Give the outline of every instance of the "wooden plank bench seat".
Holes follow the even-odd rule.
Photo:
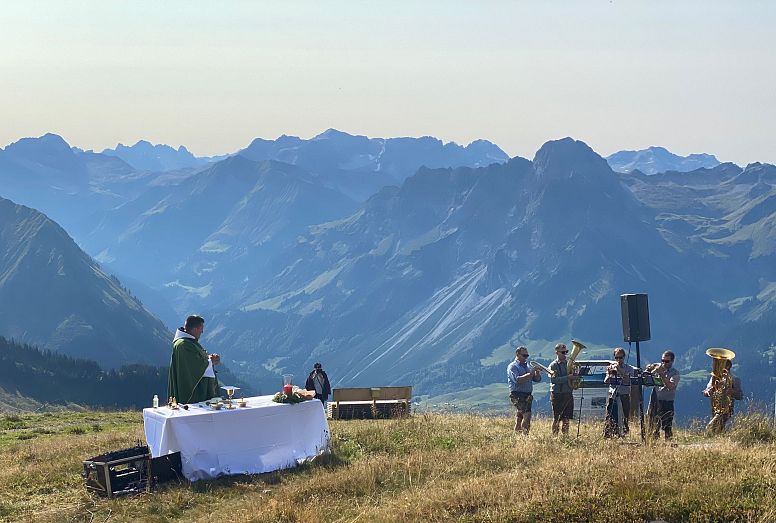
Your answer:
[[[367,419],[405,417],[411,414],[412,386],[403,387],[375,387],[353,388],[335,388],[332,392],[332,401],[327,404],[328,416],[333,419]]]

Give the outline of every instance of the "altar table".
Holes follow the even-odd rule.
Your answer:
[[[191,404],[188,409],[171,410],[168,406],[143,409],[145,436],[153,458],[180,451],[183,475],[190,480],[211,479],[222,475],[263,473],[294,466],[327,451],[329,447],[329,428],[322,404],[319,400],[310,400],[295,404],[280,404],[272,401],[272,396],[247,397],[247,407],[237,407],[232,410],[215,410],[203,404]]]

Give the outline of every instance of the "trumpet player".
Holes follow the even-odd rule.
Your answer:
[[[609,384],[609,395],[606,408],[607,412],[604,428],[604,438],[610,438],[616,435],[626,436],[629,432],[630,399],[631,377],[634,373],[634,368],[624,362],[626,354],[624,348],[614,348],[613,356],[615,361],[608,369],[603,382]],[[620,406],[622,411],[622,420],[620,420]],[[621,423],[623,432],[618,431]]]
[[[518,434],[522,433],[528,435],[530,429],[532,401],[533,401],[532,391],[534,382],[541,382],[541,377],[539,367],[531,369],[528,364],[529,353],[527,348],[523,346],[519,346],[516,350],[515,355],[515,360],[510,363],[507,369],[508,382],[510,389],[510,400],[515,408],[515,420],[514,431]]]
[[[556,436],[561,429],[563,435],[568,435],[570,420],[573,416],[573,392],[568,379],[567,370],[567,358],[568,350],[565,344],[559,342],[555,347],[556,359],[551,363],[549,367],[553,374],[551,378],[550,393],[550,398],[553,414],[552,434]]]
[[[672,427],[674,416],[674,403],[676,391],[680,378],[679,372],[674,367],[675,354],[669,350],[662,353],[661,362],[647,366],[647,370],[651,372],[653,376],[659,376],[663,382],[663,387],[654,387],[651,395],[649,411],[653,428],[653,436],[658,439],[662,428],[666,440],[670,440],[672,436]]]

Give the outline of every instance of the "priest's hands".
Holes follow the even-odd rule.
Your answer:
[[[213,365],[217,365],[220,364],[220,355],[216,353],[212,353],[214,354],[210,354],[209,357]]]

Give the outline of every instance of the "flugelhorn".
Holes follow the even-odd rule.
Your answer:
[[[530,361],[529,364],[532,368],[537,368],[542,371],[543,371],[548,374],[549,377],[554,377],[555,373],[555,372],[540,363],[539,363],[535,361]]]

